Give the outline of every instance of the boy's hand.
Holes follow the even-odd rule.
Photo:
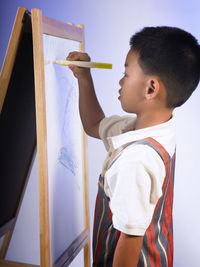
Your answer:
[[[77,79],[81,79],[86,78],[89,76],[90,76],[90,68],[79,67],[74,65],[69,65],[68,67],[71,69],[74,75]],[[74,51],[75,52],[70,52],[66,59],[66,60],[71,61],[89,61],[91,60],[87,53],[78,52]]]

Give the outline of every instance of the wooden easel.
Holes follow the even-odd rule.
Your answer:
[[[42,34],[49,34],[54,36],[72,39],[80,42],[80,50],[84,52],[84,30],[82,25],[76,26],[60,22],[43,16],[41,11],[37,9],[33,9],[31,13],[21,6],[18,10],[3,65],[0,77],[0,108],[1,116],[6,118],[9,108],[5,107],[9,101],[9,95],[15,83],[13,72],[17,68],[16,63],[19,52],[20,46],[23,41],[24,36],[28,35],[30,37],[25,37],[29,45],[25,45],[27,48],[30,44],[28,54],[32,48],[34,65],[30,71],[28,80],[31,80],[34,74],[34,80],[31,85],[30,89],[35,99],[32,98],[32,112],[36,118],[36,128],[31,138],[31,144],[27,153],[26,158],[28,158],[26,165],[23,170],[23,176],[21,179],[21,183],[18,200],[12,208],[11,213],[7,215],[5,214],[5,219],[0,226],[0,237],[4,235],[3,243],[0,250],[0,266],[36,266],[31,264],[11,262],[4,260],[9,245],[26,188],[29,169],[35,148],[37,143],[38,163],[39,195],[39,209],[40,231],[40,267],[50,267],[50,231],[49,227],[50,223],[49,213],[48,184],[47,153],[47,137],[45,105],[45,91],[44,68],[43,43]],[[83,231],[56,261],[53,266],[57,267],[62,266],[68,266],[73,259],[75,258],[82,248],[84,248],[84,263],[85,267],[90,267],[90,261],[89,225],[88,204],[87,180],[86,165],[86,153],[85,136],[83,133],[84,153],[84,182],[85,228]],[[27,64],[33,64],[30,59]],[[37,133],[37,141],[36,138],[36,131]]]

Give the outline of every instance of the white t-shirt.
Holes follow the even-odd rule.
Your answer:
[[[110,200],[109,204],[113,216],[112,218],[114,228],[124,233],[132,235],[143,235],[150,224],[157,201],[162,196],[162,186],[165,176],[165,169],[164,162],[156,151],[152,148],[143,144],[132,144],[126,147],[128,143],[143,139],[148,137],[152,137],[162,145],[166,149],[170,156],[173,156],[175,149],[175,119],[173,117],[167,122],[154,126],[133,131],[136,120],[136,116],[112,116],[102,120],[100,124],[99,133],[108,152],[108,154],[103,166],[102,175],[104,178],[104,189],[106,194]]]

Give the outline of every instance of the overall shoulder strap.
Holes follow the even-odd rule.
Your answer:
[[[159,155],[163,161],[165,163],[169,161],[170,159],[171,161],[171,157],[164,147],[157,141],[154,139],[150,137],[140,140],[134,142],[134,143],[147,145],[153,148]]]
[[[150,147],[156,151],[163,161],[163,163],[166,165],[164,166],[169,165],[169,161],[171,161],[171,157],[164,147],[157,141],[154,139],[150,137],[147,138],[131,142],[126,145],[123,150],[121,150],[114,160],[111,162],[108,168],[110,168],[113,164],[120,156],[123,151],[129,146],[133,144],[141,144],[150,146]],[[174,156],[172,157],[175,157],[175,153]]]

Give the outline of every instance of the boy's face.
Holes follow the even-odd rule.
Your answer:
[[[128,53],[126,58],[125,67],[125,72],[123,77],[119,82],[121,88],[119,91],[120,96],[119,97],[123,110],[130,113],[134,113],[138,114],[142,111],[145,98],[145,91],[147,87],[147,82],[148,76],[144,74],[138,62],[138,53],[131,49]]]

